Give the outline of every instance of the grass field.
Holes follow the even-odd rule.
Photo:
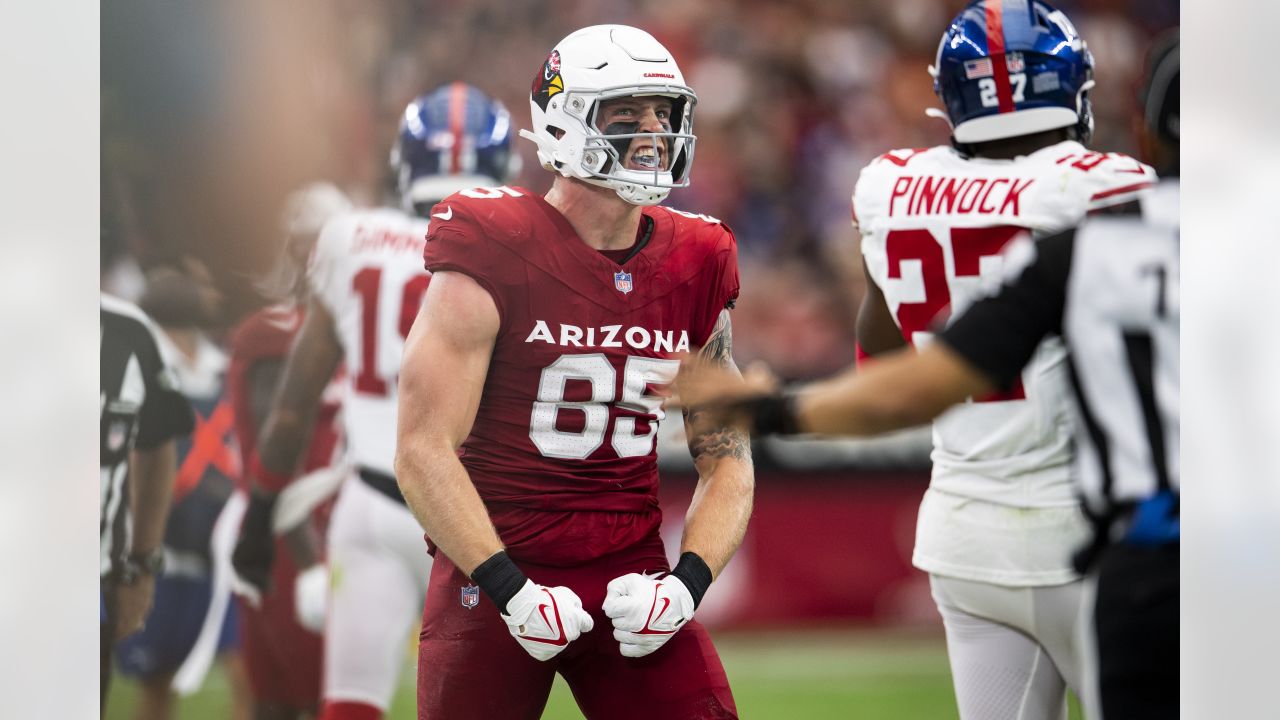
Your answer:
[[[803,632],[723,633],[715,637],[726,667],[741,716],[747,719],[933,720],[957,717],[941,631],[919,633],[870,630],[823,629]],[[181,720],[225,720],[229,713],[225,677],[214,671],[201,691],[181,701],[176,716]],[[576,720],[582,718],[566,686],[558,679],[543,717],[549,720]],[[125,679],[115,680],[106,716],[107,720],[127,720],[137,688]],[[407,667],[388,720],[415,718],[413,668]],[[1071,719],[1082,717],[1073,701]]]

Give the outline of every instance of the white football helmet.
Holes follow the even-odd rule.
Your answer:
[[[696,95],[684,82],[683,76],[671,54],[647,32],[623,25],[600,25],[584,28],[567,36],[553,49],[533,80],[530,99],[533,130],[520,130],[520,135],[534,141],[543,168],[614,190],[623,199],[636,205],[654,205],[664,200],[672,188],[687,187],[696,137],[691,130]],[[672,98],[671,126],[669,132],[638,132],[604,135],[595,123],[601,101],[630,96],[659,96]],[[626,148],[632,138],[649,138],[656,147],[660,139],[666,146],[665,162],[660,160],[652,171],[627,169],[617,147]]]

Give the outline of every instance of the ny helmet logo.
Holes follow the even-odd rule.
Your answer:
[[[632,275],[625,271],[620,271],[613,274],[615,288],[626,295],[633,290]]]

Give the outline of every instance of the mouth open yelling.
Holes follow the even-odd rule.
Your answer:
[[[651,172],[656,171],[666,170],[666,150],[664,144],[661,140],[654,141],[649,138],[633,138],[624,166],[628,169]]]

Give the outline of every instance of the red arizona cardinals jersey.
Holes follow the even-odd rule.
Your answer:
[[[470,190],[448,197],[434,208],[424,254],[426,268],[432,272],[453,271],[471,276],[492,295],[502,319],[479,409],[459,456],[489,507],[514,506],[531,510],[640,512],[657,508],[656,431],[665,414],[652,388],[671,382],[679,364],[670,355],[705,344],[721,311],[737,297],[739,286],[734,235],[719,220],[660,207],[645,208],[644,215],[653,226],[647,243],[622,265],[586,245],[558,211],[528,189],[504,187]]]

